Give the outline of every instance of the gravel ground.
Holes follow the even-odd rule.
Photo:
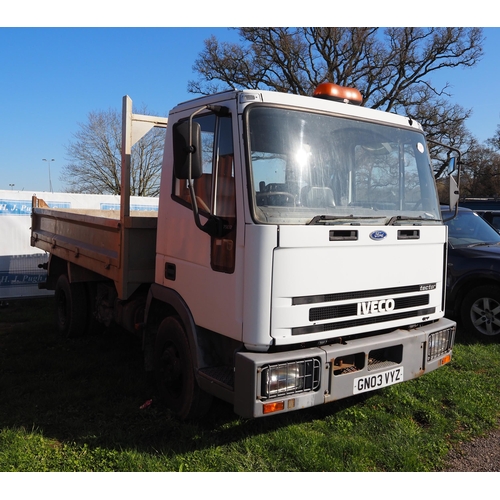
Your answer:
[[[445,467],[442,471],[449,472],[500,472],[500,427],[492,431],[487,437],[478,438],[472,441],[464,443],[450,453]]]

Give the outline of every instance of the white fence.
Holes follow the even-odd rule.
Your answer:
[[[24,191],[0,190],[0,302],[9,299],[34,297],[53,294],[52,291],[38,289],[38,283],[46,281],[46,271],[37,266],[48,261],[48,256],[44,251],[30,246],[31,226],[31,200],[33,195],[43,199],[52,208],[89,208],[105,210],[119,210],[121,197],[109,195],[96,195],[42,192],[38,193],[29,193]],[[158,198],[131,197],[130,204],[130,210],[158,210]]]

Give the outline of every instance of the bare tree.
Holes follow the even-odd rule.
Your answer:
[[[318,84],[327,81],[358,88],[364,96],[364,106],[390,111],[400,106],[416,105],[429,95],[425,89],[436,95],[447,94],[448,83],[442,89],[435,88],[427,78],[431,74],[443,68],[468,67],[475,66],[482,54],[482,30],[477,28],[373,28],[255,28],[238,28],[242,44],[219,43],[214,36],[205,41],[205,48],[195,63],[194,68],[201,76],[200,80],[190,82],[188,88],[192,92],[205,94],[234,87],[270,89],[304,95],[309,95]]]
[[[78,124],[80,128],[74,135],[74,139],[66,148],[67,156],[69,163],[63,167],[61,179],[67,186],[67,191],[79,193],[98,194],[120,194],[121,184],[121,136],[122,132],[121,115],[115,110],[89,112],[87,122]],[[165,131],[154,128],[132,148],[130,194],[137,196],[157,196],[159,192],[159,187]],[[148,114],[144,107],[139,113]]]
[[[487,139],[486,144],[495,150],[495,151],[500,152],[500,125],[497,125],[497,128],[493,137]]]
[[[464,157],[461,180],[461,197],[498,197],[500,193],[500,153],[487,145],[474,143],[468,152]]]
[[[309,96],[318,84],[327,81],[358,88],[364,97],[363,105],[371,108],[403,113],[422,123],[429,138],[461,148],[470,141],[470,134],[463,124],[472,112],[447,101],[450,96],[450,86],[448,82],[437,88],[429,77],[444,69],[473,67],[482,57],[483,36],[481,28],[437,28],[401,27],[384,29],[363,27],[346,28],[322,27],[275,28],[268,27],[238,28],[241,43],[221,43],[214,37],[209,38],[194,65],[194,69],[200,76],[199,80],[189,82],[188,90],[193,93],[206,94],[231,88],[269,89]],[[438,173],[442,172],[442,151],[434,147],[432,151]]]

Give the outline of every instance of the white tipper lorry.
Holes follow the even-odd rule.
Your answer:
[[[57,326],[64,335],[75,336],[114,322],[142,336],[146,371],[155,372],[158,395],[180,419],[196,418],[207,412],[213,395],[231,404],[238,415],[251,418],[293,411],[330,402],[419,377],[451,361],[456,324],[444,317],[447,249],[447,229],[443,223],[428,148],[421,126],[411,118],[361,107],[359,91],[331,84],[320,84],[311,97],[256,90],[228,91],[178,104],[166,118],[133,114],[131,98],[123,97],[122,191],[120,212],[48,208],[43,200],[33,197],[31,245],[48,252],[46,289],[55,290]],[[166,129],[158,212],[133,212],[129,206],[131,146],[155,125]]]

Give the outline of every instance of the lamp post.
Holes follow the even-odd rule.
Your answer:
[[[53,192],[52,187],[51,179],[50,168],[50,162],[52,162],[56,160],[54,159],[45,159],[45,158],[41,160],[44,161],[46,161],[48,165],[49,180],[49,184],[50,192]]]
[[[15,184],[11,183],[9,185],[11,188],[12,191]]]

